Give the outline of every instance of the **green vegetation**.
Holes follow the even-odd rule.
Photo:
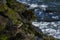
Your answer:
[[[26,7],[20,3],[15,0],[7,0],[7,5],[15,11],[18,11],[16,12],[26,10]]]
[[[8,40],[9,36],[5,35],[0,35],[0,40]]]

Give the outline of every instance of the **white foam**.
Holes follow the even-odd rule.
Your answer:
[[[37,23],[37,25],[42,31],[45,34],[45,33],[48,33],[48,35],[54,36],[53,37],[60,39],[60,29],[56,27],[60,27],[60,26],[57,26],[60,25],[60,21],[57,22],[35,22],[34,24],[31,25],[33,25],[36,26]],[[55,28],[57,28],[57,30]],[[32,22],[33,23],[33,22]],[[48,25],[48,26],[47,26]],[[51,25],[51,26],[50,25]],[[52,26],[52,27],[51,27]]]
[[[41,7],[45,8],[49,6],[45,5],[40,5],[40,7]]]
[[[33,25],[37,27],[39,27],[40,24],[37,22],[32,22]]]
[[[20,0],[16,0],[19,2],[23,4],[31,6],[27,9],[33,9],[38,7],[42,9],[43,10],[47,10],[45,9],[49,6],[45,5],[42,5],[44,4],[40,5],[36,4],[32,3],[33,4],[27,2],[31,0],[22,0],[24,1]]]
[[[30,7],[33,8],[38,7],[38,5],[36,4],[31,4]]]

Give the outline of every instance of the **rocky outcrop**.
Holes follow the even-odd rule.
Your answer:
[[[56,40],[53,38],[48,38],[51,36],[44,36],[40,29],[34,27],[31,23],[31,21],[35,19],[36,17],[32,11],[31,10],[27,10],[25,6],[20,3],[19,3],[15,0],[0,0],[1,4],[0,5],[0,40],[37,40],[37,38],[41,38],[38,40],[42,39],[43,40]],[[3,3],[3,1],[4,1],[4,2]],[[3,4],[3,5],[2,6],[2,4]],[[39,32],[39,30],[40,30],[40,31]]]

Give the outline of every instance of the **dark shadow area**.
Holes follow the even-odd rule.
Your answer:
[[[0,12],[0,16],[2,16],[9,19],[10,18],[3,13],[5,12]]]

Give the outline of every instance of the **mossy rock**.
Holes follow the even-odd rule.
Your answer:
[[[7,5],[10,9],[11,8],[17,12],[20,11],[26,10],[26,7],[20,3],[15,0],[7,0]]]
[[[6,35],[0,35],[0,40],[8,40],[10,36]]]
[[[2,3],[0,4],[0,11],[3,12],[4,15],[2,15],[0,14],[0,31],[4,32],[5,31],[6,34],[0,35],[0,40],[10,40],[7,38],[16,37],[17,35],[14,35],[14,34],[16,34],[16,33],[18,34],[19,33],[19,34],[25,34],[23,35],[25,38],[28,38],[26,40],[35,40],[36,39],[36,36],[42,37],[44,40],[54,40],[54,38],[49,36],[45,36],[42,32],[41,33],[37,31],[33,27],[31,23],[31,21],[37,17],[34,15],[34,12],[32,10],[27,10],[27,8],[22,4],[16,1],[16,0],[6,0],[6,3]],[[11,30],[5,30],[6,25],[9,25],[7,26],[9,28],[10,25],[12,29],[15,27],[16,28],[16,32],[15,29],[11,31]],[[18,26],[15,25],[20,25],[22,23],[22,26],[20,28],[17,28]],[[11,23],[13,25],[7,24],[9,21],[12,21],[12,23]],[[21,40],[19,39],[20,36],[19,37],[17,37],[18,39],[15,40]],[[26,23],[23,22],[26,20]],[[13,33],[13,34],[10,34],[10,33]],[[7,36],[6,34],[8,34]],[[8,35],[10,35],[9,37]],[[14,35],[14,36],[11,35]],[[4,16],[4,15],[6,15]],[[5,17],[5,16],[7,16]],[[21,20],[21,19],[23,19]],[[19,30],[17,31],[17,30]],[[20,32],[20,31],[22,31]],[[34,36],[32,37],[32,36]],[[35,37],[33,38],[33,37]],[[13,38],[13,39],[15,39]],[[21,13],[20,13],[21,12]],[[10,31],[10,32],[9,31]],[[0,32],[1,33],[1,32]],[[25,35],[26,35],[26,36]],[[11,37],[10,37],[11,36]],[[31,37],[31,38],[30,38]],[[53,39],[52,39],[53,38]]]

